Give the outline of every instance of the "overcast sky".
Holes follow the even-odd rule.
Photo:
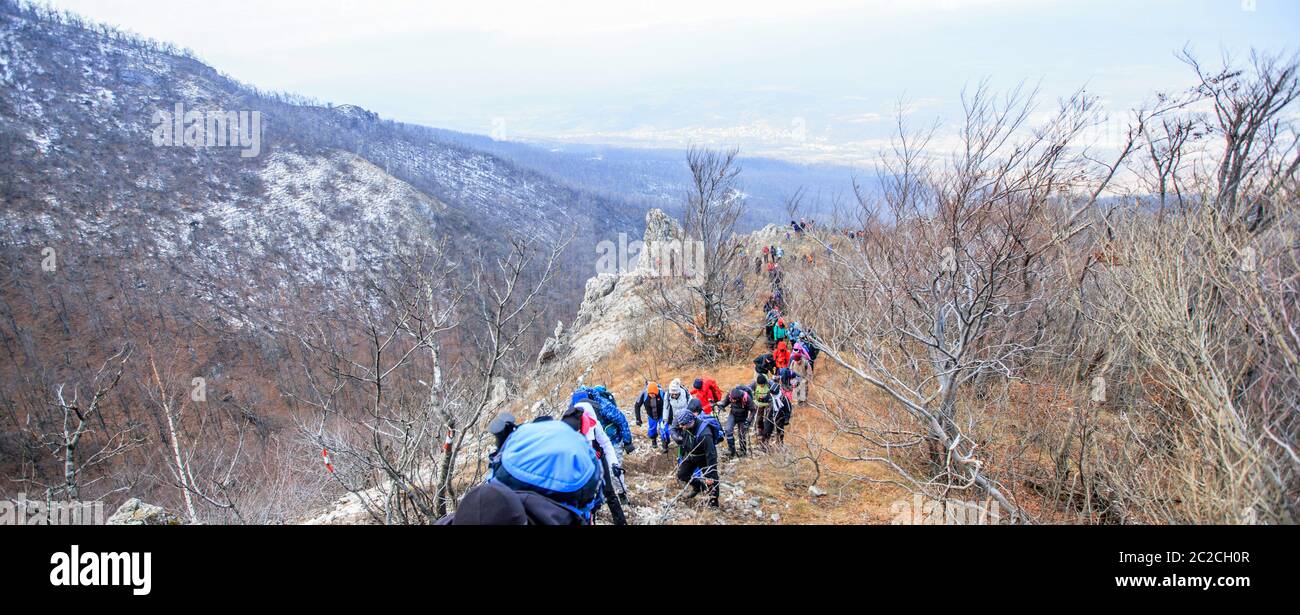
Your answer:
[[[808,160],[856,161],[869,158],[888,135],[899,101],[906,101],[909,121],[940,119],[951,126],[964,88],[986,78],[998,89],[1024,82],[1040,87],[1045,108],[1080,86],[1103,97],[1109,110],[1122,112],[1156,90],[1190,86],[1188,70],[1173,55],[1187,45],[1210,61],[1226,52],[1243,57],[1251,49],[1294,52],[1300,31],[1300,3],[1293,0],[1149,0],[1140,1],[912,0],[908,1],[748,0],[415,1],[280,0],[55,0],[53,4],[143,35],[187,47],[222,72],[263,89],[289,91],[338,104],[356,104],[393,119],[513,139],[547,139],[676,147],[687,143],[740,144],[749,152]]]

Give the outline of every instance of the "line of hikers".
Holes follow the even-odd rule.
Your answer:
[[[456,512],[439,520],[437,524],[590,524],[601,507],[608,507],[613,524],[627,524],[623,506],[628,504],[622,457],[635,451],[632,431],[613,394],[603,386],[576,388],[559,420],[544,415],[520,426],[512,415],[505,414],[488,425],[498,445],[489,458],[489,479],[466,493]],[[783,254],[778,246],[767,246],[759,262],[768,261],[774,290],[764,303],[764,335],[768,352],[753,359],[754,379],[724,392],[713,378],[697,377],[688,390],[679,379],[673,379],[665,389],[653,381],[646,383],[633,405],[635,425],[644,426],[652,449],[676,454],[675,478],[691,488],[690,499],[706,493],[708,505],[719,508],[719,446],[725,441],[729,458],[745,457],[751,452],[750,431],[756,432],[760,449],[782,443],[797,404],[805,403],[819,353],[814,334],[782,315],[785,307],[779,270],[774,267]]]
[[[627,491],[622,464],[623,456],[636,450],[630,426],[606,387],[578,387],[558,421],[547,415],[520,426],[509,413],[497,418],[488,426],[498,445],[489,458],[489,480],[466,493],[456,512],[437,521],[441,524],[589,524],[599,509],[608,507],[613,524],[626,524]],[[646,435],[653,449],[677,455],[675,478],[691,488],[690,499],[705,493],[710,506],[719,507],[719,446],[725,442],[730,458],[747,456],[751,451],[750,430],[757,432],[759,448],[766,449],[774,442],[782,445],[796,405],[807,401],[807,386],[815,367],[816,345],[799,342],[795,347],[803,349],[786,366],[777,353],[767,353],[754,359],[755,380],[724,392],[712,378],[697,378],[689,390],[676,378],[664,390],[655,382],[648,382],[633,406],[636,426],[646,425]]]

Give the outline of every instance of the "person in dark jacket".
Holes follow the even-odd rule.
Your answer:
[[[646,417],[649,422],[647,434],[653,448],[657,449],[661,440],[666,451],[669,438],[668,434],[673,418],[672,408],[666,403],[664,393],[655,382],[649,382],[635,403],[634,408],[634,414],[636,425],[642,425],[642,408],[646,410]]]
[[[558,420],[517,425],[505,439],[493,461],[492,478],[468,491],[456,511],[438,520],[437,525],[588,525],[603,485],[603,479],[594,452],[583,437]]]
[[[759,412],[755,403],[753,391],[746,385],[738,385],[731,390],[719,408],[729,408],[724,429],[729,455],[733,457],[747,455],[749,449],[748,430]],[[739,456],[737,452],[737,441],[739,441]]]
[[[684,455],[678,465],[676,476],[678,480],[692,487],[691,497],[697,496],[702,492],[708,491],[709,505],[715,508],[719,506],[718,493],[719,476],[716,446],[711,428],[690,411],[676,417],[676,425],[672,432],[672,436],[682,449]]]
[[[809,359],[809,373],[804,376],[810,378],[815,371],[815,364],[820,354],[821,350],[812,330],[809,329],[803,332],[801,341],[805,346]]]
[[[766,353],[757,357],[753,360],[754,368],[756,375],[760,375],[767,376],[774,375],[777,368],[775,359],[773,353]]]

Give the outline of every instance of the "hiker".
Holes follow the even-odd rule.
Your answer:
[[[815,372],[815,365],[821,350],[816,342],[815,337],[811,329],[801,335],[801,343],[804,344],[809,360],[809,368],[805,377],[811,379]]]
[[[782,341],[787,337],[788,333],[785,322],[783,318],[779,318],[773,328],[772,338],[774,342],[779,344]]]
[[[767,311],[765,320],[764,331],[766,341],[769,349],[773,348],[775,344],[774,330],[778,320],[780,320],[780,310],[776,306]]]
[[[771,375],[775,373],[776,369],[776,362],[771,352],[757,356],[753,361],[755,373],[759,376]]]
[[[789,423],[795,404],[793,392],[799,385],[800,378],[789,368],[778,369],[776,380],[780,388],[780,395],[774,395],[773,404],[774,413],[776,417],[776,428],[779,439],[783,440],[784,428]]]
[[[604,499],[608,505],[615,524],[620,525],[626,524],[621,505],[627,502],[626,488],[622,480],[623,472],[620,456],[606,429],[602,427],[600,416],[601,399],[594,389],[581,387],[572,394],[569,408],[562,417],[562,421],[586,437],[597,452],[597,457],[601,460],[605,477]]]
[[[678,443],[683,455],[677,467],[676,477],[679,481],[692,487],[691,499],[704,491],[708,492],[709,506],[719,508],[718,485],[719,480],[716,441],[712,426],[699,419],[691,412],[685,412],[676,417],[672,435],[673,440]]]
[[[766,411],[762,412],[758,422],[758,435],[759,443],[765,451],[775,435],[777,443],[785,443],[785,429],[790,423],[793,407],[788,396],[789,392],[785,386],[781,385],[781,379],[777,378],[768,378],[766,387],[757,387],[753,395],[757,395],[763,391],[767,391],[762,400],[767,404]]]
[[[789,367],[796,377],[793,394],[793,399],[797,404],[807,402],[807,396],[808,378],[811,374],[811,360],[803,343],[795,343],[795,349],[791,354],[791,359]]]
[[[800,325],[797,321],[791,323],[787,332],[787,338],[791,347],[795,344],[799,342],[803,332]]]
[[[688,403],[692,398],[687,388],[683,386],[680,379],[673,379],[668,388],[668,395],[665,401],[672,415],[676,416],[687,410]],[[672,424],[669,424],[670,429]]]
[[[712,414],[713,410],[712,405],[722,399],[723,393],[715,380],[708,378],[697,378],[693,384],[693,388],[690,393],[694,397],[699,400],[705,414]]]
[[[592,389],[599,403],[596,409],[601,425],[615,446],[621,446],[627,454],[634,451],[633,435],[623,413],[618,407],[613,394],[607,390],[604,385],[598,385]]]
[[[672,409],[665,399],[664,393],[655,382],[648,382],[645,389],[638,398],[634,406],[635,421],[637,426],[642,425],[641,411],[644,407],[646,411],[646,418],[649,422],[647,434],[653,448],[657,450],[661,439],[665,450],[667,450],[668,442],[668,433],[672,418]]]
[[[761,256],[755,256],[755,275],[759,275],[762,273],[763,257]]]
[[[771,383],[770,394],[770,405],[766,422],[760,426],[760,437],[765,449],[771,437],[775,435],[777,443],[783,444],[785,431],[791,420],[793,408],[787,387],[781,384],[779,379]]]
[[[759,436],[761,446],[766,450],[768,441],[775,428],[775,417],[773,409],[773,399],[780,395],[779,387],[775,382],[764,375],[759,374],[751,385],[754,401],[757,411],[755,422],[756,430]]]
[[[775,366],[778,370],[788,367],[791,359],[791,355],[786,340],[780,340],[777,344],[772,354],[774,360]]]
[[[738,385],[731,390],[726,398],[718,407],[730,409],[724,427],[724,432],[730,457],[744,456],[748,455],[748,431],[750,426],[756,418],[758,410],[755,404],[753,391],[748,386]],[[737,449],[739,443],[739,454]]]
[[[492,465],[490,479],[466,492],[455,512],[436,520],[436,525],[589,525],[603,485],[602,473],[598,471],[598,461],[592,448],[582,436],[560,422],[545,421],[520,425],[507,432]]]
[[[496,449],[489,456],[489,464],[493,460],[499,457],[502,448],[505,442],[513,431],[518,427],[517,420],[513,414],[509,412],[504,412],[489,423],[488,430],[494,437],[496,445]]]

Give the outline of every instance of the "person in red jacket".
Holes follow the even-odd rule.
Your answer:
[[[697,378],[693,384],[693,388],[690,393],[694,397],[699,400],[705,414],[712,414],[712,404],[720,401],[724,394],[714,379],[706,378]]]
[[[789,366],[791,358],[791,355],[785,339],[777,343],[776,348],[772,353],[778,370]]]

